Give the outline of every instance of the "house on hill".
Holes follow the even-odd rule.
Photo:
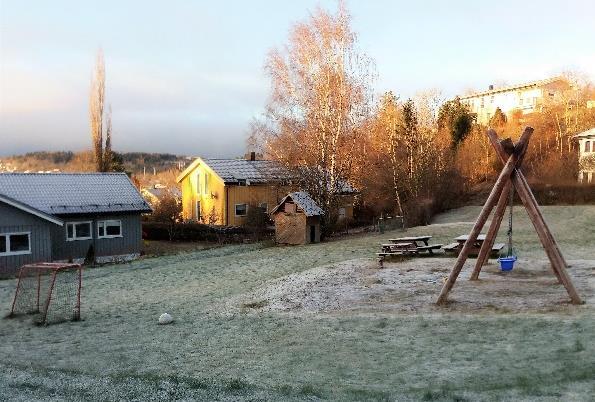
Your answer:
[[[595,183],[595,128],[591,129],[575,135],[574,138],[578,140],[579,158],[579,173],[578,178],[579,182],[587,184],[588,183]]]
[[[198,158],[193,162],[177,177],[177,181],[181,183],[183,215],[184,220],[232,226],[239,226],[245,224],[248,211],[251,206],[260,207],[267,213],[282,200],[285,195],[292,190],[296,190],[289,172],[276,162],[268,160],[256,160],[253,152],[248,159],[208,159]],[[338,213],[340,218],[353,218],[353,206],[355,190],[345,182],[344,193]]]
[[[37,262],[66,261],[82,262],[88,254],[91,246],[97,263],[133,259],[140,255],[142,243],[141,214],[152,211],[125,173],[52,173],[46,174],[2,173],[0,177],[0,276],[12,276],[21,265]]]
[[[469,107],[469,110],[477,115],[477,122],[481,124],[488,124],[491,118],[498,107],[508,118],[512,112],[517,110],[524,114],[532,113],[541,110],[541,107],[547,102],[554,101],[560,98],[564,91],[571,89],[569,82],[564,77],[554,77],[552,78],[496,88],[492,85],[485,91],[481,91],[460,97],[461,102]]]
[[[289,244],[294,245],[314,243],[320,242],[320,220],[324,212],[306,192],[293,192],[284,197],[281,201],[270,213],[275,223],[275,234],[276,242],[280,244]]]
[[[141,194],[145,200],[149,203],[150,206],[154,207],[159,204],[162,198],[166,196],[170,196],[177,200],[180,204],[182,197],[182,193],[178,188],[174,187],[168,187],[164,185],[156,184],[150,187],[145,187],[141,188]]]

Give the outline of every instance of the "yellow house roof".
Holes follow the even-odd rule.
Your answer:
[[[199,157],[191,164],[176,178],[179,183],[188,175],[198,167],[201,163],[208,167],[211,171],[221,178],[224,183],[229,184],[237,183],[244,180],[247,184],[259,184],[279,181],[290,178],[289,172],[276,162],[268,160],[221,159],[203,159]]]

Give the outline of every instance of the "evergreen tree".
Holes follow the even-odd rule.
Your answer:
[[[448,131],[452,141],[453,148],[457,148],[465,139],[471,131],[476,118],[476,116],[470,112],[467,106],[462,103],[458,97],[453,100],[445,102],[440,108],[438,115],[438,125],[439,129]]]

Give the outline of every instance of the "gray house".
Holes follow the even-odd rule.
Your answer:
[[[152,211],[125,173],[52,173],[48,174],[2,173],[0,177],[0,277],[13,276],[21,265],[36,262],[61,261],[83,262],[91,247],[97,262],[124,261],[139,257],[142,243],[141,214]]]

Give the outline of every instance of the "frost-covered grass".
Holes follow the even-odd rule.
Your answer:
[[[588,400],[595,392],[595,315],[592,305],[550,313],[497,313],[488,311],[465,315],[445,309],[406,314],[392,311],[339,311],[311,314],[289,314],[273,311],[253,313],[264,303],[256,299],[245,307],[250,313],[222,314],[212,307],[286,277],[318,267],[357,260],[372,264],[379,243],[403,233],[363,235],[322,244],[301,247],[231,246],[137,261],[133,263],[85,270],[82,321],[37,328],[25,319],[0,320],[0,400],[169,400],[327,400]],[[595,270],[595,206],[575,207],[544,207],[544,213],[570,265],[575,259]],[[438,216],[434,225],[409,230],[407,234],[432,234],[439,243],[452,242],[452,238],[469,230],[479,208],[469,207]],[[545,261],[545,256],[525,217],[516,217],[515,237],[521,258]],[[0,281],[0,314],[7,315],[15,281]],[[156,322],[162,312],[172,313],[176,323],[162,327]],[[444,264],[449,268],[454,260],[443,258]],[[592,274],[587,280],[595,287]]]

